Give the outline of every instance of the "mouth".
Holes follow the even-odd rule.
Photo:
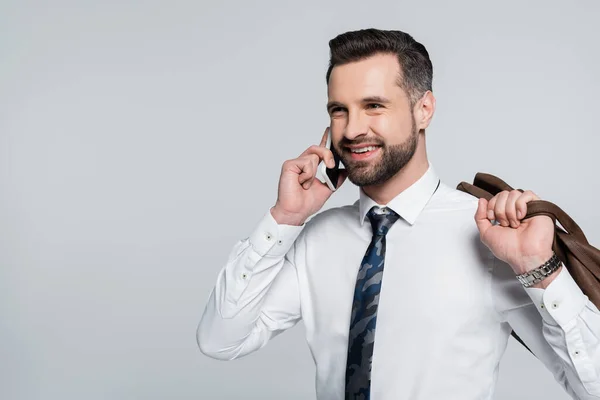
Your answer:
[[[362,161],[369,160],[377,155],[380,151],[380,146],[372,145],[363,146],[355,146],[346,149],[351,156],[351,159],[357,161]]]

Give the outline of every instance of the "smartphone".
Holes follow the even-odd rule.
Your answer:
[[[334,192],[337,188],[340,173],[340,169],[343,169],[344,167],[342,162],[332,143],[331,134],[331,130],[328,135],[326,146],[333,154],[335,164],[333,168],[328,168],[322,160],[320,163],[318,172],[320,176],[320,180],[328,186]]]

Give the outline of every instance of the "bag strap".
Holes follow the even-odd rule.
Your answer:
[[[524,219],[530,218],[539,215],[545,215],[550,217],[554,223],[559,222],[560,224],[573,239],[582,243],[589,244],[582,230],[572,218],[558,206],[550,202],[541,200],[535,200],[527,203],[527,213]],[[489,200],[502,191],[510,191],[515,190],[501,179],[493,175],[485,173],[477,173],[472,184],[465,182],[461,182],[456,188],[470,194],[478,198],[483,198]],[[516,333],[512,330],[511,335],[532,354],[535,355],[532,351]],[[516,189],[522,192],[522,189]]]
[[[582,243],[589,244],[588,240],[580,227],[570,216],[554,203],[542,200],[535,200],[528,203],[528,207],[527,214],[524,219],[530,218],[539,215],[545,215],[550,217],[554,222],[558,221],[564,229]],[[484,173],[477,173],[472,185],[463,181],[458,185],[458,189],[466,192],[480,198],[484,198],[489,201],[494,196],[504,190],[510,191],[514,189],[501,179],[493,175]],[[522,191],[522,189],[516,189]]]
[[[525,218],[529,218],[538,215],[549,215],[553,220],[558,221],[565,230],[578,241],[584,244],[589,244],[589,243],[584,233],[577,223],[565,212],[555,204],[547,201],[537,200],[528,203],[528,212]]]

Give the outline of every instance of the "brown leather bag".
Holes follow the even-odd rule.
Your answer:
[[[569,215],[556,205],[548,201],[540,200],[535,200],[528,203],[527,213],[524,219],[539,215],[547,215],[560,225],[556,225],[553,249],[558,257],[562,261],[573,278],[578,285],[596,307],[600,308],[600,250],[590,244],[581,229]],[[500,192],[505,190],[509,191],[515,190],[498,177],[485,173],[477,173],[472,184],[461,182],[456,188],[479,198],[484,198],[488,200]],[[514,337],[529,350],[520,338],[512,331]],[[522,192],[522,189],[516,189]]]

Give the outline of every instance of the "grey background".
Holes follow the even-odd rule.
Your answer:
[[[275,200],[280,164],[318,141],[327,123],[325,74],[328,57],[327,41],[342,31],[370,27],[406,30],[427,46],[434,64],[434,91],[438,109],[428,133],[429,158],[445,181],[453,185],[481,171],[496,173],[515,186],[529,188],[559,204],[578,221],[592,242],[600,245],[600,213],[598,209],[598,71],[600,67],[599,1],[460,2],[340,1],[315,2],[83,1],[0,1],[0,399],[314,399],[314,368],[299,325],[270,343],[263,351],[228,364],[203,357],[195,345],[195,329],[214,281],[235,241],[246,236]],[[496,399],[566,399],[565,394],[542,365],[511,341],[501,366]],[[355,201],[357,189],[348,183],[326,203],[326,208]]]

